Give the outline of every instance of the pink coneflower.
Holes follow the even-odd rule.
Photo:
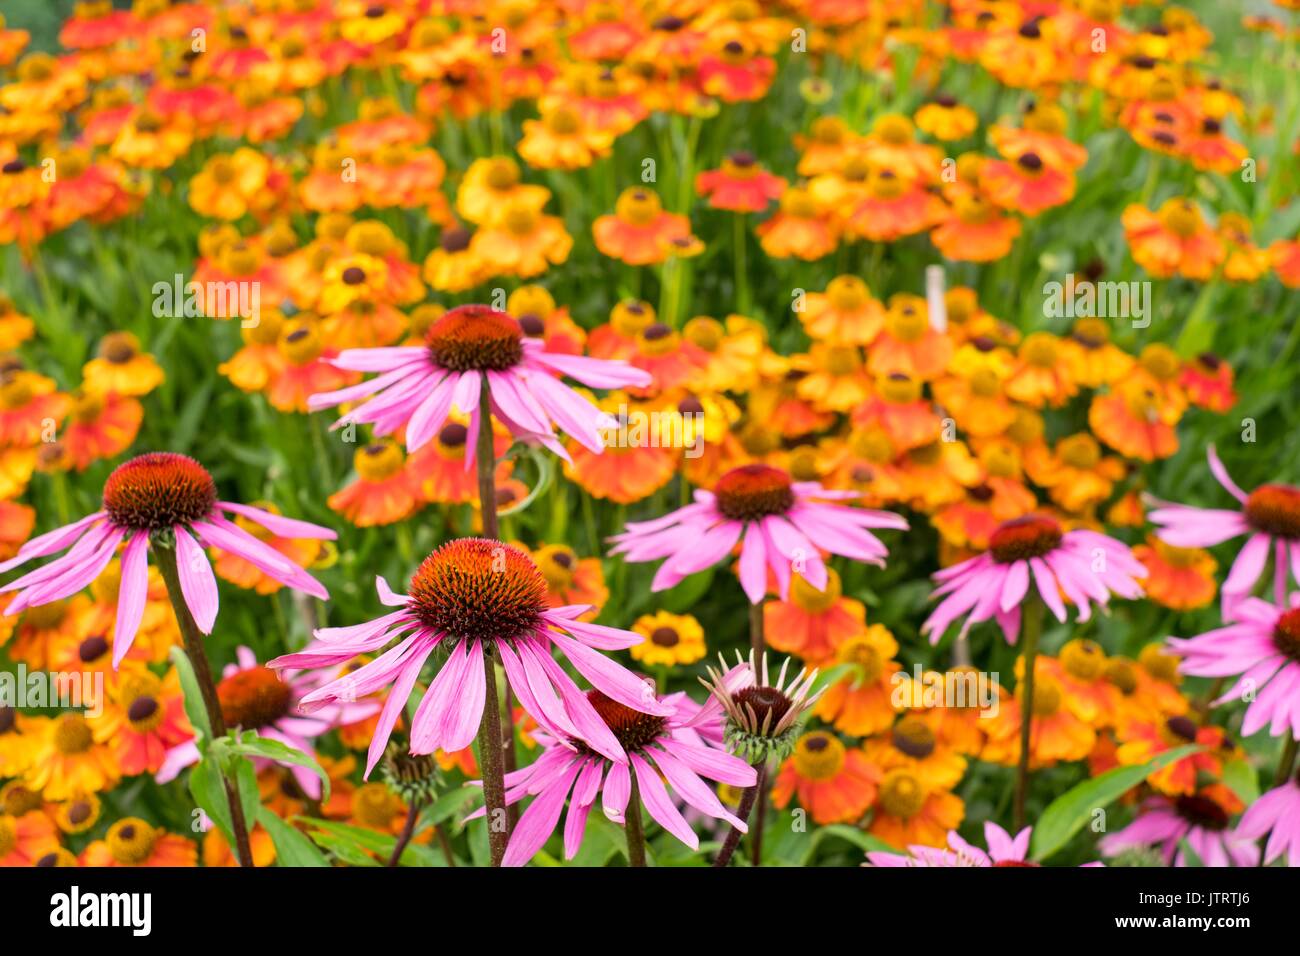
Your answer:
[[[1268,834],[1269,838],[1264,851],[1264,863],[1269,863],[1286,854],[1289,867],[1300,867],[1300,774],[1259,797],[1246,810],[1238,824],[1237,832],[1240,836],[1256,840]]]
[[[553,833],[568,797],[569,807],[564,829],[564,859],[572,859],[580,847],[588,815],[599,795],[606,818],[629,827],[630,860],[635,866],[640,847],[633,845],[640,818],[640,806],[629,807],[633,778],[646,810],[664,829],[695,851],[699,839],[672,801],[668,787],[691,808],[745,830],[745,823],[727,810],[705,778],[745,788],[755,785],[756,771],[743,760],[707,744],[695,727],[704,718],[717,722],[717,709],[704,711],[681,692],[660,698],[661,713],[651,715],[628,707],[598,691],[590,691],[587,699],[627,755],[627,762],[616,762],[576,740],[555,739],[545,734],[534,734],[545,750],[533,764],[506,776],[508,805],[535,794],[534,802],[523,813],[508,845],[503,866],[522,866],[530,860]]]
[[[984,833],[988,851],[983,850],[963,839],[957,831],[948,831],[946,849],[922,845],[908,846],[906,855],[879,851],[869,852],[867,865],[877,867],[956,867],[987,868],[1010,867],[1037,867],[1041,864],[1027,859],[1033,827],[1025,827],[1013,838],[1008,832],[992,821],[985,821]],[[1101,862],[1082,864],[1086,867],[1101,867]]]
[[[623,362],[547,352],[539,339],[525,337],[519,323],[507,314],[483,305],[465,305],[450,310],[427,329],[424,346],[347,349],[330,361],[339,368],[382,374],[358,385],[312,396],[308,404],[313,411],[364,399],[333,426],[354,422],[372,424],[375,434],[383,437],[406,425],[406,450],[415,451],[437,434],[454,407],[470,415],[466,448],[466,469],[473,465],[479,426],[480,394],[486,382],[491,412],[518,438],[542,444],[567,460],[569,456],[555,436],[552,423],[595,454],[603,451],[602,430],[616,426],[614,420],[556,378],[558,372],[596,389],[649,385],[650,375]]]
[[[546,579],[526,553],[507,545],[480,537],[449,541],[426,558],[410,580],[410,595],[395,594],[382,578],[376,579],[381,602],[400,609],[360,625],[316,630],[317,641],[300,652],[274,659],[269,668],[328,668],[380,650],[396,638],[400,641],[363,666],[306,694],[298,704],[301,712],[363,698],[386,686],[393,685],[369,748],[366,776],[377,763],[426,660],[439,648],[448,654],[415,713],[410,735],[410,751],[415,754],[458,751],[469,745],[478,731],[485,703],[484,653],[498,654],[515,697],[542,728],[558,738],[578,740],[612,761],[626,762],[622,746],[584,694],[551,656],[557,646],[581,675],[613,701],[645,715],[667,716],[672,708],[659,703],[646,683],[596,650],[621,650],[643,641],[639,634],[579,621],[590,605],[548,606]]]
[[[1225,611],[1235,599],[1250,593],[1264,571],[1271,553],[1274,559],[1275,601],[1282,604],[1286,590],[1288,571],[1300,585],[1300,488],[1282,484],[1264,484],[1247,495],[1232,479],[1211,445],[1207,452],[1210,470],[1222,486],[1243,505],[1241,510],[1207,509],[1192,506],[1164,503],[1149,513],[1150,520],[1161,527],[1156,536],[1168,544],[1179,547],[1210,547],[1244,534],[1249,534],[1222,586]]]
[[[212,547],[239,556],[282,584],[326,600],[327,590],[302,568],[227,518],[225,512],[242,516],[285,538],[335,539],[335,531],[245,505],[218,500],[215,484],[209,473],[194,459],[176,453],[152,452],[131,459],[114,470],[105,481],[102,510],[28,541],[13,558],[0,565],[0,574],[36,557],[68,549],[66,554],[4,586],[0,592],[19,591],[4,613],[8,615],[66,598],[92,583],[110,562],[123,542],[120,590],[113,647],[115,668],[131,647],[144,612],[148,590],[147,553],[151,540],[173,546],[184,602],[202,633],[211,633],[219,608],[216,580],[203,548]]]
[[[985,840],[988,846],[987,852],[963,839],[957,831],[949,831],[947,849],[921,845],[908,846],[906,855],[877,851],[867,853],[868,864],[877,867],[1031,867],[1040,865],[1027,859],[1032,829],[1026,826],[1014,838],[994,822],[986,821],[984,827]]]
[[[1182,659],[1179,670],[1188,675],[1214,677],[1240,676],[1240,680],[1215,702],[1244,698],[1247,688],[1254,692],[1243,718],[1241,734],[1248,737],[1268,724],[1270,735],[1279,736],[1289,731],[1294,736],[1300,736],[1300,592],[1291,594],[1290,607],[1280,607],[1258,598],[1244,598],[1233,603],[1225,615],[1230,625],[1192,638],[1167,640],[1171,650]]]
[[[1101,839],[1098,846],[1104,855],[1113,856],[1131,848],[1158,847],[1167,865],[1186,866],[1190,862],[1180,844],[1184,839],[1203,865],[1214,867],[1236,866],[1245,867],[1256,866],[1259,856],[1259,848],[1252,838],[1231,827],[1231,816],[1223,802],[1206,791],[1197,794],[1174,797],[1156,796],[1144,801],[1136,819],[1126,827]]]
[[[1066,532],[1055,519],[1045,515],[1033,514],[1002,523],[990,535],[989,551],[933,575],[939,585],[931,596],[944,598],[920,629],[936,644],[953,621],[967,614],[961,633],[965,634],[972,625],[995,617],[1009,643],[1015,643],[1020,629],[1021,608],[1032,583],[1039,596],[1061,623],[1067,618],[1062,591],[1076,607],[1079,621],[1090,619],[1092,602],[1105,607],[1112,593],[1131,599],[1143,593],[1135,578],[1145,577],[1146,571],[1123,542],[1084,528]]]
[[[888,551],[868,529],[908,529],[907,520],[891,512],[851,507],[828,502],[860,498],[859,492],[826,490],[818,482],[794,482],[785,471],[763,464],[748,464],[729,471],[718,480],[713,491],[695,490],[693,503],[654,520],[629,523],[625,531],[611,539],[615,544],[610,553],[624,555],[627,561],[640,562],[666,558],[653,579],[652,590],[661,591],[725,558],[741,542],[738,575],[751,604],[759,604],[766,595],[769,568],[775,575],[782,599],[787,598],[792,568],[817,590],[824,590],[828,575],[819,550],[883,566]]]
[[[216,690],[226,727],[256,731],[259,737],[275,740],[316,759],[316,752],[311,741],[329,731],[370,717],[380,708],[375,701],[344,702],[316,710],[310,717],[294,715],[294,704],[321,684],[322,674],[294,674],[285,679],[257,661],[254,651],[242,645],[236,651],[237,662],[226,666]],[[155,779],[161,784],[172,780],[184,768],[198,762],[201,753],[193,740],[168,751]],[[302,790],[311,799],[320,799],[322,782],[315,773],[300,765],[287,765]],[[260,767],[270,762],[259,758],[255,763]]]

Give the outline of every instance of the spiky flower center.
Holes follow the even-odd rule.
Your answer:
[[[793,758],[796,770],[801,778],[812,780],[825,780],[833,778],[838,775],[844,764],[846,756],[846,750],[842,742],[835,737],[825,732],[812,732],[801,737],[796,745]]]
[[[485,305],[465,305],[450,310],[433,323],[425,334],[425,341],[434,362],[442,367],[453,371],[488,370],[501,371],[515,366],[522,359],[522,329],[511,316]]]
[[[739,467],[723,475],[716,484],[714,492],[718,510],[727,518],[733,520],[757,520],[770,515],[784,514],[793,506],[795,499],[789,476],[783,470],[756,463]]]
[[[642,713],[612,699],[597,690],[587,691],[587,699],[624,749],[629,752],[639,751],[655,741],[665,729],[666,721],[663,717]]]
[[[431,629],[460,640],[511,640],[531,634],[543,627],[542,613],[546,608],[546,579],[531,558],[517,548],[490,539],[468,538],[447,543],[428,556],[413,575],[410,585],[410,609],[417,619]]]
[[[1244,511],[1248,521],[1257,530],[1282,537],[1300,538],[1300,488],[1278,484],[1266,484],[1255,489],[1247,498]]]
[[[1274,629],[1274,643],[1278,651],[1294,661],[1300,662],[1300,608],[1294,608],[1280,615]]]
[[[271,724],[288,714],[291,701],[291,688],[279,679],[276,673],[265,667],[255,666],[237,672],[222,680],[217,687],[217,694],[224,720],[228,725],[251,729],[257,729]]]
[[[1057,548],[1062,541],[1063,532],[1058,522],[1052,518],[1041,515],[1029,515],[1002,523],[990,536],[990,553],[997,562],[1007,564],[1044,556]]]
[[[1191,824],[1206,830],[1218,831],[1227,830],[1229,823],[1229,814],[1219,803],[1208,797],[1200,795],[1182,795],[1175,800],[1175,807],[1180,816]]]
[[[751,733],[772,732],[789,712],[794,703],[788,696],[778,689],[767,686],[753,686],[742,689],[734,696],[739,710],[750,718],[751,725],[748,729]]]
[[[210,514],[217,500],[216,488],[211,476],[197,461],[184,455],[167,452],[155,452],[141,455],[122,464],[110,474],[104,485],[103,503],[111,521],[122,528],[151,532],[204,519]]]

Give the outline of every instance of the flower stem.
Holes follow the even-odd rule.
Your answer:
[[[1031,594],[1022,607],[1023,621],[1021,630],[1022,658],[1024,667],[1023,682],[1024,692],[1021,699],[1020,751],[1016,774],[1013,807],[1013,825],[1016,833],[1024,827],[1025,802],[1028,786],[1033,714],[1035,665],[1043,617],[1044,605],[1036,594]]]
[[[1289,736],[1284,746],[1274,778],[1274,787],[1280,786],[1285,783],[1290,776],[1294,768],[1298,751],[1297,739],[1293,736]]]
[[[491,540],[500,540],[500,531],[496,505],[495,473],[495,457],[488,383],[485,378],[481,387],[479,405],[479,425],[476,443],[476,463],[480,510],[483,536]],[[503,774],[514,770],[516,765],[511,698],[508,686],[505,695],[503,715],[494,690],[494,664],[489,661],[486,668],[491,672],[485,709],[497,710],[497,744]],[[512,807],[507,812],[507,836],[517,816]],[[494,860],[494,866],[500,861]]]
[[[496,504],[496,492],[494,479],[495,461],[488,386],[485,378],[480,393],[478,432],[476,450],[476,462],[480,511],[483,537],[494,540],[499,539],[499,526]]]
[[[762,760],[754,765],[758,775],[755,785],[744,790],[735,815],[741,821],[747,823],[759,793],[766,785],[766,761]],[[742,834],[740,830],[733,824],[716,859],[713,864],[713,868],[723,868],[727,866],[739,843]]]
[[[751,645],[756,659],[762,655],[765,649],[764,610],[766,597],[758,603],[750,605],[749,610],[750,637]]]
[[[405,822],[387,864],[389,868],[397,867],[401,856],[414,834],[415,827],[423,801],[418,799],[413,799],[409,806]]]
[[[755,787],[756,793],[756,802],[755,821],[750,833],[752,856],[752,862],[755,867],[761,866],[763,837],[765,824],[767,799],[767,763],[765,759],[758,769],[758,776]]]
[[[183,639],[185,651],[198,683],[213,739],[226,736],[227,730],[200,631],[184,599],[181,587],[174,547],[153,541],[151,545],[157,566],[164,581]],[[237,782],[222,773],[229,808],[236,855],[242,867],[254,866],[248,833]]]
[[[491,861],[493,867],[501,867],[509,836],[509,820],[505,805],[503,741],[502,737],[500,704],[496,686],[495,653],[491,644],[484,647],[484,672],[486,687],[485,703],[478,736]]]
[[[735,275],[736,310],[739,314],[749,317],[751,312],[746,259],[746,234],[744,213],[733,213],[733,252]]]
[[[625,831],[628,853],[628,867],[646,867],[645,841],[641,812],[641,800],[635,771],[631,771],[630,790],[628,807],[626,815]]]

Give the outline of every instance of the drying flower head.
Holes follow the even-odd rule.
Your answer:
[[[724,736],[729,748],[751,764],[765,762],[773,756],[782,760],[790,755],[801,728],[801,718],[817,700],[825,689],[812,693],[818,670],[801,669],[787,684],[786,679],[791,658],[786,658],[775,680],[771,680],[765,652],[757,662],[752,649],[747,662],[737,653],[737,666],[727,671],[724,659],[719,655],[721,671],[708,667],[708,680],[700,679],[725,714]]]

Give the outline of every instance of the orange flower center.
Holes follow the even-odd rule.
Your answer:
[[[662,206],[659,198],[655,193],[642,189],[633,188],[625,191],[619,198],[616,204],[616,217],[634,226],[644,227],[653,224],[662,213]]]
[[[1082,433],[1062,439],[1058,446],[1058,453],[1064,462],[1074,468],[1084,470],[1089,470],[1096,467],[1100,460],[1101,454],[1100,447],[1094,438],[1090,435]]]
[[[767,465],[755,463],[739,467],[723,475],[713,489],[718,510],[730,520],[757,520],[770,515],[784,514],[795,502],[790,479],[784,471]]]
[[[917,401],[920,397],[922,385],[920,381],[902,372],[893,372],[879,380],[878,384],[879,390],[882,396],[886,401],[897,404],[907,404]]]
[[[426,333],[425,342],[435,363],[444,368],[454,371],[483,370],[503,370],[515,366],[522,357],[522,329],[513,318],[486,305],[465,305],[451,309],[435,322]]]
[[[1278,484],[1265,484],[1254,490],[1248,497],[1244,508],[1247,519],[1256,530],[1283,537],[1300,539],[1300,488]]]
[[[836,571],[828,567],[826,588],[820,591],[815,588],[800,574],[793,574],[790,587],[790,599],[801,609],[811,614],[824,613],[834,606],[842,594],[842,583]]]
[[[120,527],[151,532],[204,519],[210,514],[218,497],[212,477],[198,462],[188,456],[167,452],[155,452],[141,455],[122,464],[110,474],[104,485],[103,503],[111,521]]]
[[[995,560],[1004,564],[1044,556],[1060,545],[1063,535],[1061,527],[1055,519],[1042,515],[1029,515],[1002,523],[991,533],[989,550]]]
[[[228,725],[245,729],[256,729],[269,725],[288,714],[291,701],[291,691],[288,685],[280,680],[276,673],[268,668],[259,665],[238,672],[222,680],[217,687],[217,694],[224,720]]]
[[[1041,368],[1051,368],[1055,366],[1058,356],[1058,344],[1056,339],[1048,333],[1034,333],[1025,340],[1021,354],[1024,361],[1029,365]]]
[[[854,312],[866,305],[869,298],[869,290],[866,284],[856,276],[844,275],[832,280],[827,286],[826,294],[832,306],[837,310],[843,312]]]
[[[1101,647],[1094,641],[1083,639],[1076,639],[1068,642],[1062,647],[1059,658],[1066,672],[1075,678],[1086,681],[1094,681],[1104,672],[1106,657]]]
[[[907,304],[889,309],[886,320],[886,324],[891,337],[903,342],[911,342],[920,340],[925,334],[928,329],[928,320],[924,311],[911,304]]]
[[[457,640],[510,640],[531,634],[542,627],[541,613],[546,609],[546,580],[530,557],[518,549],[500,542],[481,538],[465,538],[444,544],[425,559],[412,577],[409,590],[411,611],[428,628]]]
[[[1043,718],[1049,717],[1058,713],[1062,705],[1063,697],[1060,687],[1054,680],[1048,678],[1037,681],[1035,686],[1032,709],[1034,717]]]

